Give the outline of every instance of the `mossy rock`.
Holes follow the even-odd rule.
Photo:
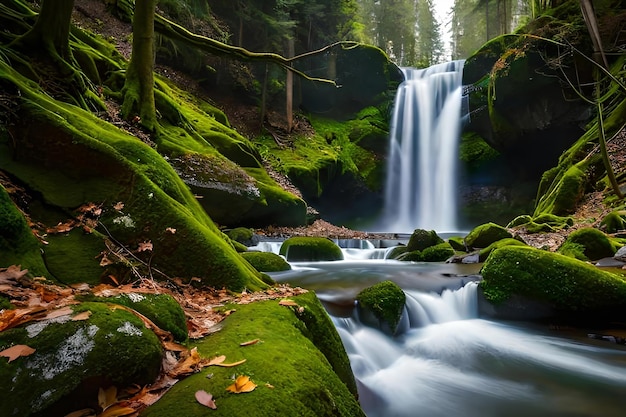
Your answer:
[[[447,242],[443,242],[441,243],[427,248],[422,251],[422,257],[423,261],[428,262],[442,262],[447,260],[454,256],[455,252],[451,245]]]
[[[514,238],[505,238],[500,240],[493,243],[486,248],[479,250],[479,261],[484,262],[491,253],[495,250],[505,246],[528,246],[523,242]]]
[[[343,254],[339,246],[329,239],[320,237],[291,237],[283,242],[278,253],[283,256],[290,262],[315,261],[330,261],[343,260]]]
[[[180,305],[172,296],[165,294],[131,293],[127,293],[109,297],[95,297],[93,301],[110,303],[122,305],[130,308],[145,316],[161,329],[172,333],[174,339],[180,342],[186,342],[188,339],[188,332],[186,316]]]
[[[275,272],[289,270],[292,268],[283,257],[271,252],[245,252],[241,254],[253,267],[259,271],[266,272]]]
[[[228,230],[224,233],[232,240],[240,243],[247,246],[252,246],[252,239],[254,235],[254,230],[250,228],[244,227],[239,227],[232,229]]]
[[[582,197],[584,192],[586,177],[585,172],[577,166],[571,166],[565,171],[560,179],[542,196],[535,210],[536,215],[548,213],[558,215],[564,215],[573,212],[576,206]]]
[[[244,363],[234,368],[210,367],[185,379],[183,383],[176,384],[157,402],[142,412],[143,417],[198,417],[207,415],[207,408],[196,401],[193,394],[200,389],[213,394],[218,409],[208,411],[217,416],[253,415],[258,416],[364,416],[358,403],[356,385],[344,347],[335,327],[313,292],[290,298],[297,303],[298,307],[280,306],[278,300],[258,302],[233,306],[237,310],[226,318],[220,331],[194,343],[202,357],[226,356],[226,362],[233,362],[246,359]],[[233,376],[248,375],[257,386],[254,391],[243,394],[228,393],[225,388],[233,383]],[[241,347],[240,343],[256,339],[260,340],[252,345]]]
[[[559,254],[523,246],[506,246],[493,251],[484,264],[481,271],[483,280],[480,284],[486,299],[496,305],[506,304],[506,301],[518,296],[534,302],[544,303],[565,316],[575,313],[577,319],[592,320],[599,318],[605,319],[612,314],[619,314],[615,318],[621,317],[626,306],[626,281],[619,276],[599,269],[587,263]]]
[[[389,259],[397,259],[402,255],[407,252],[407,247],[403,245],[399,245],[390,249],[387,253],[386,258]]]
[[[75,313],[91,311],[91,315],[87,320],[73,321],[69,315],[54,319],[30,322],[18,328],[9,329],[0,333],[0,350],[22,343],[36,350],[33,354],[12,361],[0,360],[0,385],[6,393],[0,405],[0,415],[18,415],[22,416],[39,415],[64,415],[83,408],[98,409],[98,389],[114,385],[121,389],[134,384],[141,386],[152,383],[160,372],[163,352],[160,340],[135,314],[124,310],[111,308],[104,304],[87,302],[72,307]]]
[[[626,211],[622,210],[616,210],[609,213],[601,220],[600,227],[603,230],[607,233],[611,234],[615,233],[622,232],[626,229]]]
[[[607,257],[612,257],[616,250],[607,236],[600,230],[593,228],[583,228],[572,232],[558,249],[559,253],[582,260],[598,260]]]
[[[445,242],[437,235],[436,231],[432,230],[428,231],[423,229],[415,229],[411,235],[407,244],[407,251],[411,252],[416,250],[421,251],[429,247],[434,246]]]
[[[525,225],[532,222],[532,217],[529,215],[519,215],[509,222],[506,226],[506,228],[511,228],[523,225]]]
[[[465,245],[465,241],[463,237],[449,237],[447,241],[454,250],[457,251],[465,252],[467,249]]]
[[[491,222],[475,227],[465,238],[465,243],[468,248],[486,248],[491,244],[499,240],[512,237],[511,233],[505,228],[497,224]]]
[[[24,269],[28,269],[34,276],[48,276],[49,272],[44,263],[41,254],[41,250],[42,246],[30,229],[24,217],[12,201],[4,187],[0,185],[0,267],[7,267],[13,265],[20,265]]]
[[[410,251],[405,250],[405,251],[397,255],[394,259],[399,260],[397,261],[412,262],[422,262],[423,260],[423,256],[421,251],[417,250],[408,252]]]
[[[358,293],[356,298],[360,319],[364,323],[392,334],[396,334],[403,312],[406,300],[406,296],[403,290],[395,283],[391,281],[384,281],[364,289]]]

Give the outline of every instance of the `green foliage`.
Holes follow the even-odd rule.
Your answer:
[[[267,252],[244,252],[242,254],[243,258],[249,262],[253,267],[259,271],[268,272],[273,272],[289,270],[292,268],[287,261],[282,257],[273,253]]]
[[[610,234],[625,230],[626,228],[626,211],[622,210],[616,210],[607,214],[601,221],[600,226],[605,232]]]
[[[393,335],[395,333],[398,325],[405,305],[406,296],[402,289],[395,283],[391,281],[384,281],[364,289],[358,293],[356,298],[360,312],[371,312],[378,320],[387,325]]]
[[[506,227],[511,228],[521,226],[529,233],[553,232],[562,229],[566,229],[574,224],[573,218],[569,216],[565,217],[545,213],[547,214],[541,214],[535,217],[527,215],[521,215],[512,220]]]
[[[522,246],[506,246],[492,252],[483,265],[481,272],[483,279],[480,285],[487,299],[496,304],[501,303],[516,294],[531,299],[547,302],[559,310],[566,312],[593,313],[613,308],[624,308],[626,304],[626,283],[621,277],[598,269],[587,263],[558,254]]]
[[[201,356],[209,358],[225,354],[227,363],[246,359],[245,363],[233,368],[210,367],[185,379],[184,383],[174,385],[159,401],[143,412],[143,417],[175,417],[183,415],[188,417],[205,416],[208,409],[198,403],[190,392],[202,390],[212,393],[218,408],[209,412],[217,416],[251,415],[258,416],[364,416],[356,399],[356,387],[348,359],[338,334],[316,296],[312,292],[291,298],[303,309],[280,306],[276,300],[224,307],[229,308],[236,307],[236,311],[225,319],[222,329],[195,343]],[[233,383],[233,376],[248,375],[258,386],[254,391],[244,394],[231,394],[225,388]],[[259,343],[241,348],[240,343],[259,338]]]
[[[31,322],[18,328],[9,329],[0,333],[0,350],[19,344],[25,344],[36,350],[34,354],[19,358],[9,363],[5,360],[0,361],[0,387],[11,387],[12,395],[6,396],[0,405],[0,415],[27,415],[46,410],[46,415],[65,415],[73,411],[90,406],[95,408],[91,403],[96,401],[99,383],[115,384],[120,387],[152,383],[160,371],[162,358],[161,343],[154,333],[148,329],[138,317],[127,311],[111,309],[100,303],[83,303],[72,307],[76,313],[89,310],[93,313],[89,319],[82,321],[61,320]],[[88,380],[95,381],[86,391],[80,390],[81,383]]]
[[[607,257],[612,257],[615,253],[615,248],[607,236],[600,230],[593,228],[582,228],[570,233],[565,241],[558,250],[558,252],[584,261],[591,260],[598,260]]]
[[[327,238],[319,237],[291,237],[283,242],[280,248],[279,254],[285,257],[289,262],[308,261],[334,261],[343,259],[343,254],[340,248],[334,242]]]

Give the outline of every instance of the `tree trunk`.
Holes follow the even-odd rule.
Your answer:
[[[124,101],[122,107],[122,114],[128,120],[135,120],[151,132],[157,128],[154,94],[154,77],[153,73],[155,56],[154,49],[154,24],[156,0],[137,0],[135,4],[135,11],[133,19],[133,33],[132,56],[126,72],[126,79],[124,87]]]
[[[293,128],[293,71],[287,71],[286,78],[286,108],[287,128],[288,132],[291,132]],[[288,38],[288,46],[287,57],[292,58],[295,54],[295,42],[293,38]]]
[[[39,15],[36,22],[28,32],[18,39],[18,43],[31,50],[40,50],[48,54],[56,60],[60,59],[66,61],[70,60],[71,56],[69,45],[69,37],[71,20],[71,16],[74,4],[74,0],[45,0],[42,4]]]

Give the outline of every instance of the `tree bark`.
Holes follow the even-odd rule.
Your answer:
[[[154,92],[154,77],[153,73],[155,56],[154,47],[154,25],[156,0],[137,0],[135,4],[135,11],[133,19],[133,34],[132,55],[126,73],[126,78],[123,91],[124,95],[124,100],[121,111],[124,117],[129,120],[135,120],[151,132],[157,128]]]
[[[30,30],[16,41],[27,48],[41,51],[50,54],[53,58],[60,59],[67,61],[71,59],[71,54],[69,46],[69,37],[71,20],[71,16],[74,4],[74,0],[45,0],[42,4],[39,15],[36,22]]]

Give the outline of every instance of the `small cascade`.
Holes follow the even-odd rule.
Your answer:
[[[458,148],[460,134],[462,99],[462,71],[464,61],[455,61],[419,70],[410,68],[403,69],[405,80],[398,89],[393,113],[388,154],[384,213],[380,228],[390,232],[410,232],[417,228],[431,229],[446,232],[457,230],[457,208],[456,195]]]

